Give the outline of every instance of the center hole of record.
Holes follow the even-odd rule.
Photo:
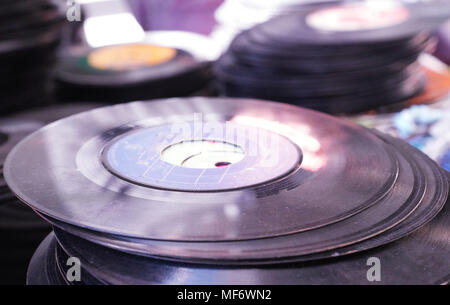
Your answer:
[[[206,140],[192,140],[190,141],[183,141],[169,146],[162,150],[161,155],[161,160],[174,165],[189,168],[205,169],[212,168],[222,168],[241,161],[245,156],[245,152],[240,146],[222,141]]]

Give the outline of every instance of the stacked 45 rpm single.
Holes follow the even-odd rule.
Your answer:
[[[26,108],[49,101],[49,96],[51,85],[49,80],[55,58],[56,49],[60,40],[62,23],[64,19],[60,11],[51,1],[46,0],[2,1],[0,5],[0,72],[2,76],[0,83],[0,112],[4,113],[10,111]]]
[[[97,109],[61,120],[40,130],[17,145],[8,156],[4,170],[7,183],[16,195],[55,227],[54,232],[39,247],[29,267],[28,284],[57,284],[72,283],[66,276],[68,257],[76,257],[82,262],[81,284],[246,284],[367,283],[367,259],[378,257],[383,263],[382,283],[442,283],[450,276],[450,220],[447,206],[437,219],[429,223],[443,208],[449,193],[448,173],[419,151],[405,143],[325,114],[290,105],[243,99],[226,99],[190,98],[131,103]]]
[[[180,96],[187,96],[203,89],[207,86],[211,79],[211,65],[209,61],[200,59],[183,50],[170,47],[143,42],[131,44],[109,46],[93,49],[78,48],[76,47],[69,49],[67,53],[62,56],[56,75],[59,97],[63,100],[83,100],[113,102],[122,102],[146,99]]]
[[[425,83],[425,77],[416,61],[418,56],[429,44],[429,32],[450,16],[450,10],[447,6],[428,4],[413,4],[407,5],[389,1],[369,1],[364,3],[322,4],[318,7],[311,6],[301,11],[284,16],[277,17],[241,33],[233,41],[228,50],[218,61],[215,68],[219,81],[219,86],[223,95],[237,97],[250,97],[287,102],[330,113],[342,113],[357,112],[399,102],[413,96],[421,91]]]

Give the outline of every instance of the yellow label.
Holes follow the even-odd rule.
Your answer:
[[[157,65],[168,61],[176,55],[176,50],[172,48],[160,46],[143,44],[133,44],[131,45],[124,45],[105,47],[91,52],[88,57],[88,62],[93,68],[104,70],[126,70],[141,67]]]

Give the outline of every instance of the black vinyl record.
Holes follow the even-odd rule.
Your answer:
[[[448,174],[421,152],[404,143],[328,115],[284,104],[242,99],[190,98],[131,103],[98,109],[63,119],[40,130],[17,145],[8,157],[4,169],[7,183],[18,197],[54,226],[62,252],[70,256],[75,252],[90,262],[106,255],[101,251],[111,251],[112,257],[123,255],[124,263],[118,263],[118,268],[127,268],[127,259],[147,262],[148,266],[194,264],[193,270],[221,268],[244,271],[251,265],[260,270],[281,264],[333,259],[353,253],[377,248],[404,237],[422,227],[436,216],[447,201],[449,189]],[[108,282],[103,275],[92,275],[98,282]],[[110,272],[94,264],[95,273]],[[293,275],[284,277],[285,283],[291,283]],[[133,284],[134,274],[128,269],[130,279]]]
[[[277,17],[269,22],[256,26],[254,31],[270,39],[274,39],[281,45],[285,43],[291,45],[311,46],[322,45],[340,46],[351,44],[365,44],[390,43],[404,39],[408,39],[418,33],[432,31],[450,17],[450,7],[437,3],[414,3],[408,4],[395,1],[386,1],[380,5],[376,3],[356,3],[329,5],[318,9],[314,7],[310,10],[286,16]],[[292,35],[293,28],[303,35]]]
[[[81,50],[73,49],[70,55],[62,57],[56,76],[61,98],[69,100],[99,100],[111,102],[130,101],[135,100],[188,95],[203,88],[210,80],[210,62],[199,60],[183,50],[144,43],[119,45],[87,50]]]

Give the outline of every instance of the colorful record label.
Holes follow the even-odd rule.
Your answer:
[[[356,31],[377,29],[396,25],[405,21],[409,18],[410,14],[409,10],[405,7],[395,3],[384,1],[374,1],[369,3],[350,4],[318,10],[310,14],[306,18],[306,22],[309,26],[319,30],[338,31]]]
[[[96,50],[92,52],[88,55],[88,63],[94,68],[102,70],[127,70],[136,68],[153,66],[164,63],[174,58],[176,54],[176,50],[172,48],[154,45],[140,44],[134,44],[132,45],[123,45],[107,47]]]

